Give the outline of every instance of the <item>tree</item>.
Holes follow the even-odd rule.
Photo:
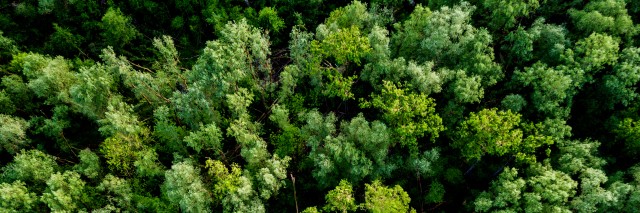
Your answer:
[[[29,126],[28,122],[20,118],[2,114],[0,114],[0,123],[4,124],[0,128],[0,146],[2,149],[10,154],[15,154],[20,150],[26,147],[30,142],[26,135],[26,131]]]
[[[410,208],[414,212],[416,211],[409,207],[410,199],[408,194],[398,185],[394,186],[393,188],[389,188],[383,185],[382,185],[380,181],[375,181],[371,184],[365,184],[365,199],[364,208],[371,212],[377,213],[382,212],[391,212],[404,213],[409,212]]]
[[[572,212],[568,207],[571,198],[575,197],[578,183],[572,179],[568,174],[552,169],[548,161],[543,164],[536,163],[530,167],[525,178],[518,177],[518,171],[514,168],[506,168],[500,175],[497,180],[492,181],[490,190],[481,193],[474,203],[476,211],[481,212],[497,211],[512,212],[518,212],[522,211],[531,212]]]
[[[575,91],[576,78],[572,78],[572,75],[565,74],[564,70],[551,68],[542,63],[537,63],[532,66],[525,68],[524,72],[520,71],[515,71],[513,77],[518,82],[525,86],[529,86],[533,87],[533,91],[531,95],[532,104],[536,107],[536,111],[540,112],[549,117],[554,118],[564,118],[568,116],[570,105],[570,101]]]
[[[3,166],[2,181],[11,182],[15,180],[19,180],[31,183],[43,183],[48,180],[51,175],[58,170],[58,165],[55,160],[56,158],[41,151],[37,150],[31,150],[27,151],[23,150],[18,154],[16,155],[13,161],[4,167]]]
[[[478,29],[471,25],[471,15],[475,7],[465,2],[451,8],[445,6],[434,12],[417,5],[410,18],[403,23],[394,25],[398,32],[392,36],[391,42],[393,50],[397,56],[422,63],[430,61],[434,63],[436,69],[445,68],[464,71],[467,75],[480,78],[482,87],[495,85],[503,76],[500,66],[493,61],[494,57],[491,46],[492,38],[486,30]]]
[[[182,211],[187,212],[212,212],[209,206],[211,202],[210,197],[210,193],[206,188],[200,177],[198,169],[193,166],[190,162],[180,162],[172,166],[171,169],[165,172],[165,177],[166,179],[162,186],[163,194],[167,196],[168,200],[173,204],[179,206]]]
[[[319,183],[322,188],[336,184],[341,178],[350,182],[357,183],[367,177],[385,177],[391,175],[391,172],[396,169],[395,165],[388,162],[387,158],[388,150],[392,144],[390,138],[391,134],[387,128],[383,123],[378,121],[370,122],[366,121],[362,114],[359,115],[348,122],[342,122],[340,126],[340,133],[337,133],[335,125],[336,119],[335,115],[331,114],[327,116],[323,116],[316,111],[312,111],[303,116],[307,123],[301,130],[302,135],[306,136],[306,140],[307,146],[311,148],[309,155],[314,163],[313,175]]]
[[[52,175],[47,181],[47,188],[40,200],[47,205],[53,212],[76,211],[85,209],[82,206],[85,183],[80,177],[78,173],[70,171],[66,171],[63,173],[58,172]]]
[[[584,10],[571,9],[568,12],[571,17],[574,24],[578,30],[586,34],[597,33],[606,33],[615,36],[619,36],[625,39],[626,42],[632,42],[631,38],[639,33],[638,27],[634,25],[631,16],[627,13],[626,4],[624,0],[600,0],[598,1],[591,1],[582,9]]]
[[[76,110],[88,117],[95,120],[103,119],[109,103],[110,98],[117,95],[115,94],[117,81],[116,74],[114,73],[110,73],[102,64],[97,64],[90,67],[81,67],[80,72],[76,74],[79,83],[74,85],[68,90],[73,101]]]
[[[484,109],[476,113],[472,112],[466,120],[462,122],[458,130],[459,138],[453,144],[454,147],[461,149],[463,156],[468,160],[475,159],[479,159],[485,154],[501,156],[508,154],[516,154],[522,142],[523,132],[518,128],[520,121],[520,115],[509,111],[499,111],[495,109]]]
[[[12,183],[0,183],[0,211],[7,212],[19,212],[32,211],[34,207],[38,200],[35,193],[29,191],[24,182],[20,181],[16,181]]]
[[[110,205],[116,206],[126,210],[127,209],[132,209],[133,195],[132,189],[128,181],[124,179],[116,177],[108,173],[103,179],[101,183],[97,186],[97,190],[105,193]]]
[[[326,205],[322,208],[326,211],[337,212],[341,212],[345,213],[349,211],[356,211],[357,207],[353,193],[352,185],[346,180],[341,180],[338,186],[334,189],[328,192],[326,196],[325,195]]]
[[[489,26],[495,30],[506,29],[510,28],[514,26],[518,23],[518,19],[527,17],[531,13],[535,11],[540,5],[540,2],[537,0],[486,0],[481,2],[485,9],[491,11],[491,15],[489,20]]]
[[[91,179],[94,179],[98,177],[101,173],[102,168],[100,164],[100,160],[98,155],[88,149],[85,149],[80,151],[79,155],[80,161],[81,162],[74,166],[74,170],[83,175]]]
[[[102,29],[102,35],[104,39],[106,44],[115,48],[119,49],[123,47],[140,35],[140,34],[136,29],[131,23],[131,18],[126,16],[121,12],[119,8],[114,8],[110,7],[101,19],[102,21],[100,25]]]
[[[411,154],[417,154],[418,150],[418,139],[428,134],[430,141],[435,142],[441,131],[445,130],[442,124],[442,119],[436,114],[434,100],[423,94],[418,94],[410,93],[408,89],[399,88],[394,84],[387,81],[383,81],[384,87],[380,95],[374,93],[371,97],[372,101],[365,101],[361,100],[360,106],[364,108],[376,108],[383,112],[383,118],[394,130],[395,140],[411,151]]]

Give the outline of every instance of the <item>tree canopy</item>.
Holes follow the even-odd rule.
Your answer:
[[[637,212],[640,207],[640,24],[640,0],[380,0],[362,1],[168,0],[85,1],[73,0],[25,0],[0,2],[0,212],[440,212]]]

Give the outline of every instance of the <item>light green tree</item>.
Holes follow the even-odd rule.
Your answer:
[[[384,86],[380,94],[372,94],[371,101],[365,101],[361,100],[360,106],[364,108],[376,108],[383,112],[382,116],[384,120],[394,131],[395,140],[411,151],[411,154],[418,154],[418,139],[426,135],[433,143],[438,137],[440,132],[446,129],[442,124],[442,120],[435,111],[435,104],[433,99],[421,94],[410,93],[408,89],[401,88],[402,85],[396,86],[393,82],[383,81]]]
[[[190,162],[180,162],[172,166],[171,169],[165,172],[165,181],[162,186],[163,192],[172,204],[179,206],[182,211],[187,212],[211,212],[211,208],[209,206],[211,202],[211,196],[201,179],[199,170],[193,166]]]
[[[326,196],[325,195],[326,204],[323,208],[323,210],[331,212],[340,212],[344,213],[357,210],[357,207],[353,193],[353,189],[350,183],[345,180],[341,180],[338,186],[334,189],[328,192]]]
[[[83,149],[85,150],[81,150],[79,154],[80,162],[74,166],[74,170],[80,174],[81,174],[91,179],[94,179],[99,177],[102,171],[102,168],[100,164],[100,160],[98,155],[88,149]]]
[[[15,156],[13,162],[10,163],[3,167],[2,179],[7,182],[11,182],[15,180],[20,180],[24,182],[43,183],[48,180],[50,176],[59,169],[54,157],[38,150],[31,150],[27,151],[23,150]]]
[[[15,117],[3,114],[0,114],[0,122],[2,125],[0,128],[0,146],[1,150],[8,152],[10,154],[14,154],[18,152],[22,149],[29,145],[30,141],[26,135],[27,128],[29,127],[29,123],[26,121],[18,117]]]
[[[363,206],[366,209],[370,212],[376,213],[389,212],[406,213],[411,211],[414,212],[416,211],[409,207],[410,199],[408,194],[398,185],[395,185],[392,189],[381,184],[381,182],[376,180],[370,184],[365,184],[365,202]]]
[[[24,182],[20,181],[16,181],[12,183],[0,183],[0,211],[9,213],[26,212],[33,210],[38,201],[37,197],[35,193],[29,191]]]
[[[47,181],[47,188],[41,197],[41,201],[47,205],[53,212],[67,212],[83,210],[83,193],[85,186],[85,182],[81,179],[80,174],[70,171],[66,171],[63,173],[58,172],[58,173],[52,175]]]

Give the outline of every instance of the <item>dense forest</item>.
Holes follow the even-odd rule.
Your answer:
[[[640,17],[640,0],[373,0],[369,1],[321,0],[0,0],[0,212],[491,212],[640,212],[640,75]]]

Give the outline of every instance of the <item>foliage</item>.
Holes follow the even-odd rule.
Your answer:
[[[0,212],[388,212],[637,212],[640,201],[640,121],[638,95],[640,76],[639,20],[640,2],[632,0],[557,1],[523,0],[439,0],[421,1],[387,0],[355,1],[178,0],[78,1],[30,0],[0,3]]]
[[[401,144],[411,150],[412,154],[417,154],[418,148],[417,139],[422,137],[427,133],[431,141],[436,141],[440,132],[445,129],[442,124],[442,120],[435,112],[435,104],[433,99],[423,94],[415,94],[411,93],[407,94],[409,90],[399,88],[394,84],[387,81],[383,81],[384,87],[380,95],[373,94],[371,102],[365,101],[361,103],[361,107],[366,108],[370,107],[379,109],[384,113],[382,117],[394,129],[395,135],[395,140],[400,141]]]
[[[79,174],[71,171],[66,171],[63,173],[52,174],[47,183],[47,188],[41,198],[42,202],[46,204],[52,211],[75,211],[83,209],[81,204],[83,197],[83,191],[86,183],[81,179]]]
[[[397,185],[392,188],[389,188],[383,185],[379,181],[375,181],[371,184],[365,184],[365,199],[364,208],[371,212],[396,212],[400,213],[409,212],[409,205],[408,205],[411,200],[408,195],[401,187]]]
[[[34,208],[34,204],[36,204],[38,199],[35,193],[29,192],[24,182],[20,181],[16,181],[12,183],[0,183],[0,205],[0,209],[4,212],[19,212],[30,211]]]
[[[170,202],[180,207],[183,212],[210,212],[209,203],[211,202],[209,192],[200,178],[199,171],[187,162],[182,162],[173,165],[170,170],[166,171],[165,174],[166,179],[162,187],[164,193]]]
[[[23,150],[15,156],[14,160],[3,168],[2,179],[6,182],[11,182],[15,180],[20,180],[26,182],[44,183],[58,169],[58,165],[55,161],[55,157],[49,155],[38,150],[31,150],[27,151]]]
[[[13,117],[8,115],[0,114],[0,121],[3,125],[0,129],[0,147],[5,151],[11,154],[15,154],[20,150],[28,145],[30,141],[28,139],[26,135],[26,130],[29,126],[28,122],[20,118]]]
[[[134,39],[139,36],[139,32],[136,29],[131,23],[131,19],[123,14],[119,8],[109,8],[102,18],[101,28],[103,29],[102,35],[105,40],[107,44],[115,48],[121,48],[126,45]]]
[[[341,180],[338,186],[334,189],[328,192],[325,197],[327,204],[322,208],[326,211],[338,211],[342,212],[355,211],[357,207],[353,193],[352,185],[346,180]]]

